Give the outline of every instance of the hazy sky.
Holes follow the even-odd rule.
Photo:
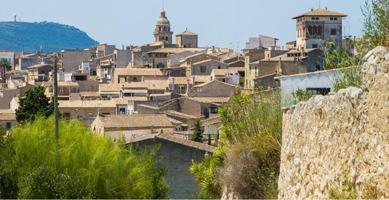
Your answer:
[[[319,0],[164,0],[164,6],[175,34],[184,31],[186,27],[199,34],[199,46],[222,46],[232,48],[243,48],[248,37],[263,34],[278,37],[281,43],[294,40],[295,36],[295,21],[290,18],[308,11],[319,6]],[[152,32],[162,6],[162,0],[61,0],[13,0],[2,3],[0,7],[0,21],[12,21],[14,13],[23,21],[33,22],[38,21],[51,21],[75,26],[86,32],[93,38],[101,43],[107,43],[119,45],[142,44],[153,40]],[[360,35],[362,28],[362,18],[361,8],[365,0],[321,0],[321,7],[327,7],[332,10],[348,14],[344,21],[344,35]]]

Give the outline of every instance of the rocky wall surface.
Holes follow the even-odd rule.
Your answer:
[[[377,47],[364,57],[365,62],[362,66],[363,88],[348,88],[326,96],[315,96],[306,102],[302,102],[284,112],[283,121],[283,131],[281,161],[281,166],[278,186],[280,199],[317,198],[329,198],[332,194],[353,193],[358,198],[389,198],[389,48]]]

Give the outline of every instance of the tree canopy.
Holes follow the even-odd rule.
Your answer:
[[[194,141],[198,142],[202,142],[204,129],[201,124],[200,120],[196,120],[194,125],[194,129],[193,131],[192,138],[190,138]]]
[[[45,94],[45,88],[43,87],[35,87],[28,90],[25,95],[20,98],[20,103],[19,107],[16,111],[16,118],[18,122],[32,121],[33,120],[38,116],[42,116],[47,117],[54,113],[54,107],[53,102],[50,102],[50,100]]]
[[[74,198],[166,198],[168,187],[163,179],[164,171],[157,163],[155,155],[145,151],[133,150],[104,137],[92,134],[82,123],[74,120],[60,120],[59,141],[55,144],[53,118],[38,117],[35,121],[26,123],[11,130],[8,136],[0,135],[0,154],[1,158],[0,167],[0,198],[37,198],[41,199],[48,198]]]

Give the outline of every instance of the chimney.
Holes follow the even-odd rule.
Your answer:
[[[171,88],[174,92],[175,88],[175,77],[172,77],[171,81],[172,79],[172,84],[171,82],[172,86]]]

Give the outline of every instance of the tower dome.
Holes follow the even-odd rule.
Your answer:
[[[157,21],[157,25],[170,25],[170,21],[168,20],[166,16],[166,12],[163,10],[162,9],[161,14]]]
[[[166,13],[164,9],[162,9],[162,10],[155,26],[154,34],[155,40],[155,42],[162,42],[170,44],[172,44],[172,38],[173,32],[171,32],[170,26],[170,22],[166,16]]]

